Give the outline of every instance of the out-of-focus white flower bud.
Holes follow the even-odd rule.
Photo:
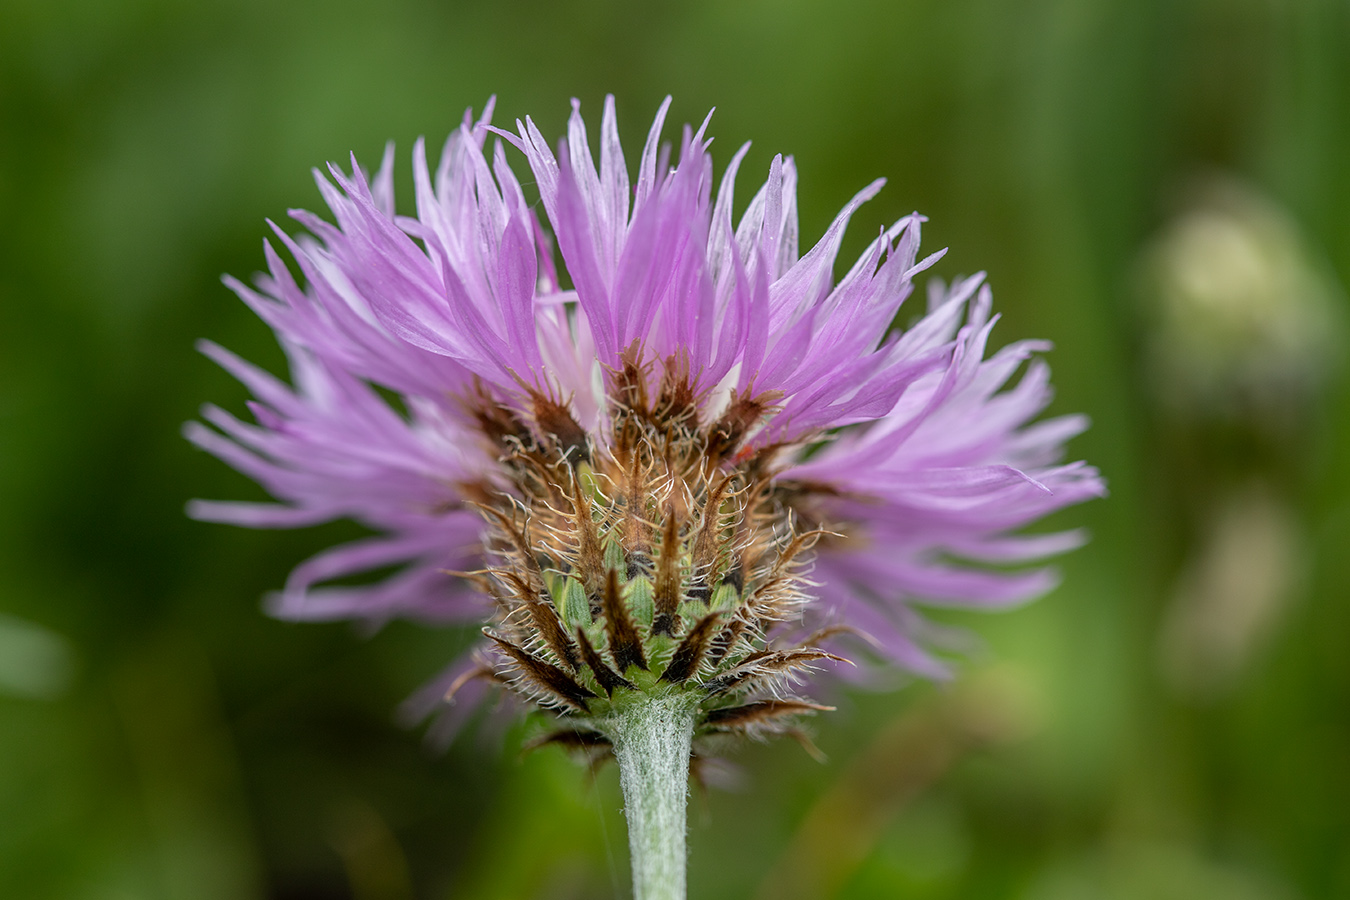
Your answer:
[[[1177,692],[1198,699],[1216,699],[1233,687],[1285,616],[1287,606],[1296,599],[1304,580],[1306,564],[1301,551],[1302,533],[1292,510],[1268,486],[1256,482],[1231,493],[1213,510],[1201,544],[1178,579],[1160,636],[1160,661],[1164,677]]]
[[[1214,179],[1195,189],[1193,201],[1162,230],[1143,253],[1141,287],[1149,327],[1146,339],[1154,385],[1166,407],[1178,413],[1227,416],[1245,414],[1266,418],[1315,392],[1341,351],[1343,337],[1333,301],[1341,292],[1333,277],[1313,252],[1292,217],[1249,187],[1233,181]]]

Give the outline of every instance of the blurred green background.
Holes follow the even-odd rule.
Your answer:
[[[881,224],[915,208],[930,216],[926,246],[951,246],[940,275],[988,270],[1004,318],[995,339],[1052,338],[1058,411],[1088,411],[1095,425],[1071,450],[1105,470],[1113,495],[1052,522],[1091,527],[1093,544],[1064,560],[1064,586],[1034,606],[997,617],[945,616],[984,638],[955,685],[837,696],[840,710],[812,723],[823,765],[789,742],[744,749],[734,790],[696,796],[690,808],[693,898],[1350,898],[1350,411],[1343,358],[1350,256],[1350,7],[1344,0],[916,0],[912,2],[430,3],[0,0],[0,897],[39,900],[366,900],[626,897],[626,845],[615,772],[589,773],[556,750],[521,754],[528,727],[483,724],[440,755],[392,720],[397,704],[466,645],[469,635],[396,624],[371,637],[340,624],[295,626],[266,619],[257,603],[301,558],[357,531],[350,524],[275,534],[193,523],[181,511],[188,497],[254,498],[258,488],[181,440],[178,429],[207,399],[242,412],[244,391],[191,348],[204,335],[278,371],[282,359],[269,333],[218,281],[262,268],[263,217],[321,205],[307,170],[353,151],[369,166],[395,138],[403,199],[413,139],[439,144],[467,107],[499,94],[499,123],[531,113],[547,135],[560,136],[572,95],[597,122],[602,95],[614,91],[632,158],[662,95],[675,94],[674,119],[698,121],[713,104],[717,164],[753,137],[742,184],[761,178],[774,151],[796,154],[803,233],[813,241],[852,192],[879,174],[890,184],[856,219],[846,258]]]

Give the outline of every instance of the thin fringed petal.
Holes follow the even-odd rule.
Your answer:
[[[658,174],[657,170],[658,150],[660,137],[669,108],[673,97],[667,96],[662,102],[657,112],[645,143],[640,162],[639,175],[634,202],[635,208],[644,204],[656,186]]]
[[[254,407],[259,425],[250,425],[210,406],[203,416],[220,431],[192,422],[184,429],[191,441],[262,483],[282,504],[193,502],[188,509],[193,517],[254,527],[297,527],[348,516],[389,535],[335,549],[298,567],[274,608],[287,616],[344,616],[332,611],[340,608],[357,617],[383,621],[396,606],[399,615],[441,620],[464,604],[444,598],[462,593],[462,587],[444,572],[473,566],[478,558],[481,525],[477,515],[465,509],[453,483],[481,478],[492,462],[477,453],[461,426],[424,405],[414,406],[412,422],[395,412],[372,388],[322,363],[307,351],[291,348],[292,371],[300,390],[291,389],[213,344],[202,349],[251,386],[263,402]],[[364,588],[312,590],[316,582],[401,563],[408,568],[383,582]],[[434,585],[422,609],[412,587]],[[360,596],[373,598],[362,607],[349,606]]]
[[[474,561],[478,549],[471,545],[461,547],[459,553],[447,552],[446,538],[452,538],[458,529],[450,528],[444,533],[429,532],[390,539],[376,538],[342,545],[311,558],[293,570],[284,590],[269,600],[269,610],[280,618],[311,621],[356,618],[379,623],[398,616],[431,622],[470,620],[483,614],[484,604],[461,580],[448,576],[445,572]],[[314,588],[321,582],[399,563],[411,563],[401,572],[369,586]],[[477,522],[467,522],[467,535],[477,533]]]
[[[433,749],[442,750],[449,746],[466,722],[483,703],[489,689],[497,684],[482,658],[487,649],[481,644],[464,654],[434,679],[421,687],[401,704],[396,717],[405,726],[412,727],[435,714],[435,719],[427,733],[427,742]]]
[[[299,509],[278,504],[210,501],[195,500],[188,503],[186,510],[188,517],[201,521],[229,524],[253,528],[285,528],[304,527],[325,522],[333,517],[327,510]]]
[[[394,142],[390,141],[386,145],[384,153],[380,167],[371,182],[372,199],[376,207],[384,215],[392,220],[395,216],[395,204],[393,174],[395,147]]]

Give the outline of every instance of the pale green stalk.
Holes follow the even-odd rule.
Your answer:
[[[689,763],[696,710],[688,695],[675,694],[664,696],[641,696],[607,722],[619,770],[628,824],[635,900],[686,900],[686,813]]]

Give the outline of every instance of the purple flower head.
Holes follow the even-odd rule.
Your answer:
[[[556,154],[529,118],[508,133],[468,114],[447,142],[433,177],[420,140],[413,155],[416,218],[394,212],[391,145],[375,178],[333,167],[315,177],[335,222],[293,211],[310,233],[297,239],[272,226],[304,278],[300,282],[268,242],[268,273],[253,287],[227,282],[275,330],[291,361],[293,387],[209,343],[202,349],[252,390],[254,425],[209,406],[187,437],[268,488],[278,504],[194,502],[194,517],[255,527],[292,527],[347,517],[368,525],[376,536],[331,549],[299,565],[270,607],[281,618],[387,620],[394,616],[484,625],[483,647],[447,672],[433,693],[496,682],[560,715],[559,741],[586,748],[605,745],[607,711],[628,692],[685,691],[700,708],[699,733],[767,732],[815,706],[783,692],[803,672],[836,659],[850,636],[865,636],[867,651],[930,678],[948,671],[927,643],[923,605],[993,608],[1030,599],[1053,586],[1049,569],[1008,569],[1077,546],[1081,533],[1023,535],[1020,529],[1055,510],[1104,493],[1094,468],[1061,462],[1064,443],[1087,425],[1079,415],[1034,422],[1051,398],[1042,342],[1022,342],[985,354],[994,318],[984,276],[928,284],[926,310],[908,330],[895,327],[899,308],[941,253],[919,258],[921,215],[908,215],[880,233],[839,281],[832,271],[848,220],[883,184],[877,180],[852,198],[816,245],[799,255],[794,162],[779,156],[737,222],[732,199],[746,145],[715,180],[705,128],[683,128],[674,165],[661,137],[669,99],[659,109],[630,182],[611,97],[604,104],[597,167],[577,104]],[[507,159],[523,153],[547,221],[540,221]],[[362,587],[323,583],[394,564],[398,573]]]

